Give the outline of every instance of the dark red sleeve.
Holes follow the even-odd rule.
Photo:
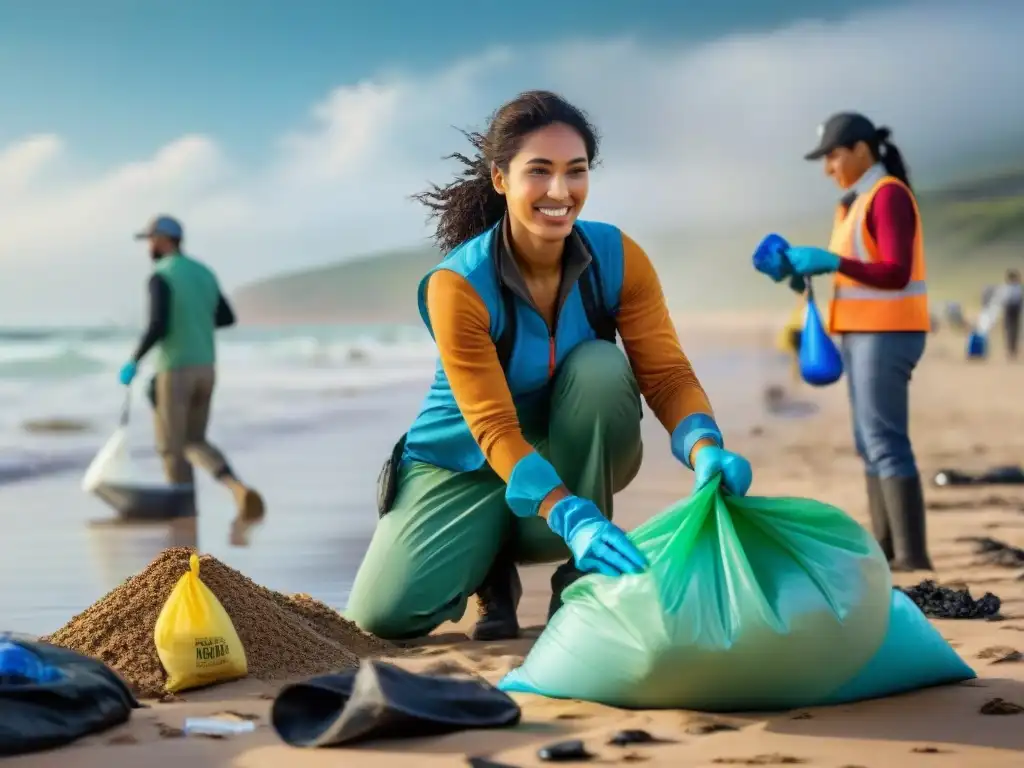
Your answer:
[[[868,230],[878,246],[879,260],[870,264],[854,259],[841,259],[839,272],[865,285],[881,289],[898,290],[905,288],[909,282],[912,268],[914,242],[917,226],[917,217],[910,193],[900,185],[893,183],[884,186],[876,193],[867,211],[866,218]]]

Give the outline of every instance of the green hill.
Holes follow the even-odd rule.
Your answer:
[[[919,194],[929,259],[929,280],[934,298],[973,302],[984,285],[1000,281],[1006,267],[1020,265],[1024,250],[1024,169],[959,181]],[[234,296],[243,321],[263,323],[296,322],[418,322],[415,296],[418,280],[441,256],[431,247],[421,247],[368,255],[321,267],[277,276],[243,286]],[[791,304],[787,291],[775,290],[750,268],[749,254],[765,230],[751,226],[704,234],[683,231],[643,238],[642,242],[658,268],[670,305],[675,309],[702,309]],[[820,243],[828,239],[828,215],[794,221],[778,228],[791,240]]]

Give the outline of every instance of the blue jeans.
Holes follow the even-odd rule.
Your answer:
[[[864,463],[866,474],[883,478],[916,476],[918,472],[909,436],[909,386],[912,374],[925,349],[927,333],[922,332],[886,332],[882,333],[843,333],[841,347],[849,392],[856,449]]]

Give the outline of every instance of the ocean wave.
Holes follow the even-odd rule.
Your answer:
[[[280,330],[263,332],[241,329],[228,332],[218,339],[218,355],[220,366],[271,369],[322,369],[390,367],[425,362],[437,355],[432,340],[424,330],[399,327],[385,327],[373,330],[333,328],[288,332]],[[62,332],[10,329],[0,332],[0,379],[65,378],[94,374],[114,369],[121,364],[136,342],[135,334],[105,330]]]
[[[256,418],[250,402],[235,404],[242,407],[217,414],[215,442],[230,454],[259,442],[280,440],[294,434],[318,430],[369,418],[392,401],[395,396],[392,389],[398,382],[382,383],[375,392],[351,392],[354,397],[315,402],[304,401],[306,408],[273,412],[260,409]],[[102,429],[50,435],[23,431],[21,437],[0,442],[0,486],[52,475],[84,471],[113,431],[116,421],[112,418],[99,421],[109,424],[110,432],[104,433]],[[142,462],[153,462],[157,459],[148,408],[137,409],[131,420],[128,455],[133,465],[140,466]],[[408,400],[409,392],[397,396]]]
[[[13,379],[36,378],[62,378],[94,374],[107,369],[110,365],[105,361],[70,347],[63,347],[52,351],[40,350],[31,350],[21,355],[0,355],[0,378]]]
[[[389,399],[389,388],[421,381],[425,387],[433,372],[436,349],[425,330],[405,328],[341,328],[233,329],[218,338],[217,390],[213,423],[217,434],[240,447],[264,432],[277,435],[334,418],[360,418],[360,413],[380,405],[379,398]],[[117,370],[137,342],[137,331],[55,333],[28,329],[14,333],[8,329],[0,339],[0,484],[51,474],[84,469],[108,431],[115,427],[126,393],[117,380]],[[139,370],[138,384],[130,389],[132,433],[151,454],[151,408],[145,398],[146,383],[153,372],[151,355]],[[26,429],[26,425],[52,422],[91,424],[95,430]]]
[[[0,343],[9,342],[40,342],[64,339],[99,340],[117,337],[125,333],[126,329],[116,326],[94,326],[75,328],[51,327],[0,327]]]

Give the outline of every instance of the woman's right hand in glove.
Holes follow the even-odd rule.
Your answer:
[[[648,567],[647,561],[623,530],[605,518],[593,502],[577,496],[567,496],[553,505],[547,517],[549,527],[565,540],[579,569],[586,572],[597,572],[607,576],[642,573]]]

